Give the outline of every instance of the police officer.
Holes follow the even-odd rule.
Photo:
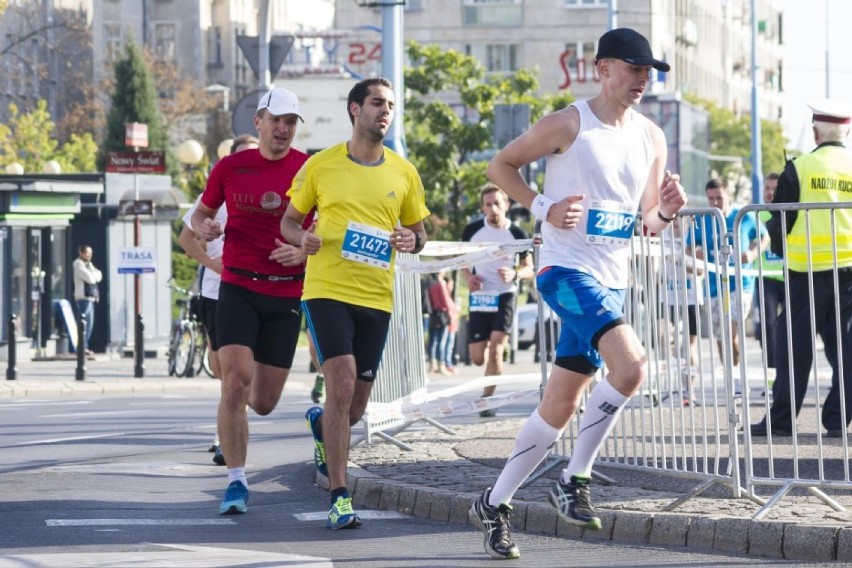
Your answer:
[[[789,295],[790,327],[788,331],[786,312],[782,312],[776,327],[775,340],[776,379],[773,388],[773,403],[770,414],[773,435],[791,435],[793,422],[803,404],[813,360],[811,329],[816,329],[823,338],[826,356],[833,370],[832,384],[822,408],[822,423],[829,437],[841,437],[852,416],[852,209],[811,209],[808,214],[792,211],[786,212],[786,260],[789,271]],[[819,203],[852,201],[852,152],[844,146],[852,121],[852,106],[835,101],[821,100],[808,104],[813,112],[813,131],[817,147],[810,153],[788,162],[779,180],[774,203]],[[781,212],[773,212],[769,224],[773,253],[782,254]],[[837,340],[838,331],[842,341],[846,423],[841,418]],[[766,435],[767,424],[765,420],[751,426],[751,435]],[[790,391],[791,379],[795,390],[795,415],[791,414]],[[792,370],[790,364],[787,336],[792,335]],[[813,270],[813,291],[809,289],[809,270]],[[813,314],[809,304],[813,297]],[[835,257],[837,269],[835,282]],[[835,319],[839,312],[840,322]]]

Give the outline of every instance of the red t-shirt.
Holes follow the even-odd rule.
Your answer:
[[[305,265],[284,266],[268,257],[276,247],[275,238],[284,241],[280,231],[280,223],[289,201],[286,195],[296,174],[309,156],[302,152],[291,148],[285,157],[274,161],[264,158],[258,149],[246,150],[223,157],[212,170],[201,200],[208,207],[216,209],[225,204],[228,216],[225,232],[222,281],[240,286],[259,293],[280,297],[301,297],[303,280],[281,281],[257,280],[232,273],[228,268],[232,267],[264,275],[288,276],[304,273]],[[313,210],[305,218],[304,227],[310,226],[314,218]]]

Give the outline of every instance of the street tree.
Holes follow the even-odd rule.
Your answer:
[[[740,179],[750,179],[752,170],[751,157],[751,116],[747,114],[739,116],[713,102],[688,95],[686,99],[703,108],[709,113],[710,129],[710,155],[731,157],[741,157],[741,161],[719,160],[710,160],[710,167],[720,175],[732,178],[736,181]],[[780,122],[760,119],[761,136],[762,174],[770,172],[781,172],[784,167],[786,142]],[[738,191],[747,190],[749,197],[751,190],[750,185],[746,188],[739,186]]]
[[[9,120],[4,124],[0,124],[0,163],[3,167],[16,162],[22,165],[25,172],[41,172],[46,161],[55,160],[59,163],[64,173],[92,172],[96,169],[95,158],[97,147],[90,133],[78,135],[74,133],[68,141],[60,144],[54,135],[55,125],[48,112],[46,101],[40,100],[32,112],[22,113],[14,103],[10,104],[8,110]]]
[[[567,91],[555,96],[537,94],[538,83],[535,71],[520,70],[510,74],[490,75],[477,59],[454,50],[444,50],[434,45],[421,45],[415,42],[408,42],[407,53],[412,65],[405,70],[405,86],[406,140],[409,159],[418,167],[424,183],[427,203],[433,214],[427,221],[431,234],[437,239],[458,239],[470,216],[479,210],[479,189],[487,180],[485,173],[487,162],[497,149],[494,143],[495,104],[529,104],[531,121],[536,120],[549,111],[566,106],[574,99]]]
[[[100,165],[104,165],[106,152],[113,151],[126,151],[125,138],[125,124],[136,122],[146,124],[148,131],[148,149],[167,152],[167,163],[174,178],[177,172],[176,159],[169,155],[170,149],[167,134],[157,104],[157,95],[151,73],[137,45],[131,41],[126,44],[124,57],[114,63],[115,80],[110,109],[107,118],[106,132],[98,159]]]
[[[10,3],[3,1],[0,5],[0,31],[5,39],[0,51],[0,63],[4,71],[4,95],[8,103],[14,103],[21,113],[33,111],[39,100],[46,100],[48,111],[56,123],[55,135],[61,143],[68,141],[71,134],[81,135],[86,132],[93,132],[103,125],[104,115],[94,96],[92,66],[80,63],[92,60],[92,31],[85,12],[60,3],[27,1]],[[0,121],[9,119],[8,106],[4,106],[0,111]]]

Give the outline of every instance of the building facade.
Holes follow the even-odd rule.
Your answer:
[[[227,88],[229,99],[235,102],[258,87],[258,80],[237,42],[238,35],[258,36],[262,0],[94,0],[92,31],[95,57],[93,62],[95,78],[102,78],[111,73],[114,61],[121,57],[126,43],[132,40],[145,46],[157,61],[174,64],[183,76],[204,86],[216,85]],[[329,28],[333,19],[334,0],[313,0],[309,3],[298,0],[268,0],[269,34],[296,35],[296,41],[284,63],[291,66],[318,64],[322,51],[322,33]],[[209,91],[222,96],[223,89],[217,87]]]
[[[541,91],[552,93],[568,89],[576,98],[586,98],[597,92],[594,62],[598,37],[610,27],[609,0],[407,0],[404,13],[404,38],[426,44],[435,44],[475,56],[492,73],[511,72],[520,69],[538,69]],[[721,2],[703,2],[699,0],[616,0],[615,26],[633,28],[647,36],[656,56],[669,62],[673,69],[668,73],[655,73],[651,94],[676,93],[695,95],[738,113],[750,113],[751,73],[751,37],[750,0],[728,0]],[[779,0],[755,0],[758,24],[757,53],[759,111],[762,118],[778,120],[781,107],[781,13]],[[348,27],[360,33],[347,41],[342,58],[355,74],[374,74],[380,67],[380,27],[382,23],[382,8],[360,6],[368,2],[340,2],[336,14],[336,27]]]

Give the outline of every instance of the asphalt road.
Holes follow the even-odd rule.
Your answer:
[[[309,401],[302,395],[286,399],[270,417],[252,417],[248,470],[251,496],[247,515],[221,517],[216,510],[226,483],[225,468],[213,465],[208,449],[213,434],[216,397],[212,394],[149,397],[31,398],[0,400],[0,474],[3,504],[0,519],[0,567],[127,566],[305,566],[388,567],[491,566],[495,563],[484,554],[480,534],[468,527],[382,511],[360,511],[366,520],[363,529],[335,532],[325,529],[327,494],[314,485],[311,447],[302,416]],[[533,535],[515,534],[523,555],[513,566],[713,566],[786,565],[790,563],[654,547],[580,541]]]

